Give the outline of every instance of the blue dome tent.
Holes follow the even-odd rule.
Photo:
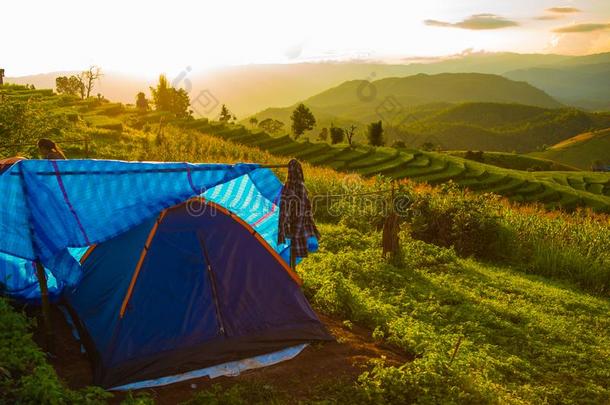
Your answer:
[[[280,255],[290,246],[277,245],[278,201],[282,185],[271,171],[252,164],[228,165],[197,165],[178,163],[139,163],[82,160],[78,161],[21,161],[0,176],[0,187],[9,197],[0,209],[0,270],[13,272],[3,280],[5,294],[31,300],[37,291],[33,286],[33,260],[45,265],[48,280],[53,280],[53,291],[60,293],[73,317],[94,367],[94,383],[109,388],[178,374],[273,352],[303,343],[332,339],[308,304],[299,287],[299,278]]]

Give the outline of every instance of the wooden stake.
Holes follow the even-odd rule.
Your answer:
[[[296,249],[293,243],[293,241],[291,238],[290,253],[290,266],[293,271],[297,270],[296,269]]]
[[[49,352],[54,352],[54,335],[52,327],[50,301],[48,291],[47,280],[42,263],[38,260],[35,261],[36,268],[36,272],[41,292],[41,303],[43,323],[45,334],[45,350]]]

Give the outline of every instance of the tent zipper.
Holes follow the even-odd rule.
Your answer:
[[[208,261],[207,269],[212,289],[213,298],[215,303],[216,312],[219,323],[219,328],[222,335],[226,336],[226,332],[222,315],[220,309],[217,291],[216,284],[216,280],[211,266]]]
[[[198,236],[205,258],[207,264],[206,268],[207,268],[208,277],[210,282],[217,317],[219,325],[219,330],[222,335],[226,337],[226,330],[224,325],[224,321],[220,309],[216,283],[216,278],[212,268],[211,263],[208,252],[203,235],[200,234],[201,231],[199,231]]]

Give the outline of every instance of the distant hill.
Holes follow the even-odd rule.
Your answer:
[[[602,63],[605,54],[580,57],[546,54],[491,53],[479,52],[421,61],[411,59],[399,60],[392,63],[384,63],[369,61],[329,62],[235,66],[205,71],[190,71],[185,77],[190,83],[190,93],[196,112],[209,117],[218,117],[219,104],[225,103],[240,119],[269,107],[279,107],[293,104],[310,96],[350,80],[376,80],[384,78],[408,76],[421,73],[433,74],[444,73],[474,73],[503,74],[510,71],[526,69],[542,66],[546,67]],[[134,103],[136,93],[140,91],[148,92],[148,87],[154,84],[154,78],[144,78],[106,70],[97,90],[109,99],[126,103]],[[21,84],[33,84],[38,88],[54,88],[55,77],[75,72],[55,72],[39,75],[12,77],[8,70],[6,82]],[[198,106],[196,98],[203,90],[207,90]],[[177,84],[183,87],[187,85],[186,80],[180,80]],[[588,92],[576,98],[586,99]],[[151,74],[161,73],[151,67]],[[554,96],[552,89],[542,88]],[[212,102],[207,104],[206,94]]]
[[[545,65],[505,72],[504,76],[514,80],[525,81],[543,90],[564,103],[589,109],[598,110],[610,110],[610,53],[607,53],[565,60],[552,65]]]
[[[561,107],[559,103],[542,91],[526,83],[512,81],[500,76],[481,74],[450,74],[428,75],[421,74],[403,78],[388,78],[371,82],[361,81],[349,81],[302,101],[313,110],[317,120],[317,128],[308,135],[315,138],[322,127],[354,125],[358,127],[356,140],[364,141],[366,127],[370,122],[382,119],[386,128],[386,143],[390,145],[395,141],[404,142],[406,146],[419,148],[428,142],[444,150],[482,150],[526,153],[540,150],[569,138],[579,133],[610,127],[610,113],[592,113],[572,108]],[[294,105],[284,108],[270,108],[255,114],[259,121],[268,118],[280,120],[288,126]]]
[[[435,75],[420,74],[407,77],[382,79],[370,82],[360,80],[346,82],[336,87],[323,92],[306,100],[306,104],[320,108],[333,108],[340,109],[348,105],[371,103],[380,103],[389,98],[403,106],[419,105],[437,102],[455,103],[464,102],[484,102],[517,103],[550,108],[560,107],[562,105],[542,91],[524,82],[516,82],[497,75],[474,73],[443,73]]]
[[[592,113],[571,108],[547,108],[517,104],[477,102],[459,104],[441,103],[426,104],[404,108],[394,116],[393,122],[402,124],[392,127],[384,118],[386,143],[390,145],[399,140],[409,147],[419,148],[427,144],[445,150],[477,150],[527,153],[542,149],[562,141],[582,132],[610,127],[610,113]],[[309,135],[315,138],[320,129],[329,126],[331,122],[336,126],[357,125],[356,140],[365,141],[366,124],[384,117],[377,109],[360,105],[349,108],[344,104],[337,107],[322,108],[311,106],[318,122],[317,128]],[[266,118],[274,118],[289,124],[292,107],[283,109],[268,109],[256,115],[259,120]]]
[[[367,123],[381,118],[394,124],[417,121],[452,105],[452,103],[471,102],[518,103],[550,108],[560,107],[559,103],[541,91],[525,83],[512,81],[500,76],[484,74],[461,73],[431,75],[421,74],[400,78],[388,78],[371,82],[360,80],[346,82],[304,100],[305,104],[312,109],[320,122],[350,122]],[[260,119],[271,118],[286,121],[295,105],[283,108],[269,108],[255,115]],[[538,109],[529,114],[539,113]]]
[[[598,160],[610,166],[610,128],[607,129],[598,131],[583,133],[563,141],[549,148],[542,152],[537,152],[530,154],[533,156],[552,160],[587,170],[591,168],[592,163]]]

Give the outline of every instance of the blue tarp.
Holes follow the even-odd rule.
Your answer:
[[[80,266],[68,248],[84,247],[110,239],[159,214],[162,210],[254,171],[260,165],[252,164],[225,165],[221,164],[159,163],[91,160],[25,160],[17,163],[0,175],[1,202],[0,207],[0,275],[6,277],[0,281],[8,293],[25,298],[33,293],[35,274],[32,260],[40,259],[52,276],[58,286],[77,284],[81,276]]]

